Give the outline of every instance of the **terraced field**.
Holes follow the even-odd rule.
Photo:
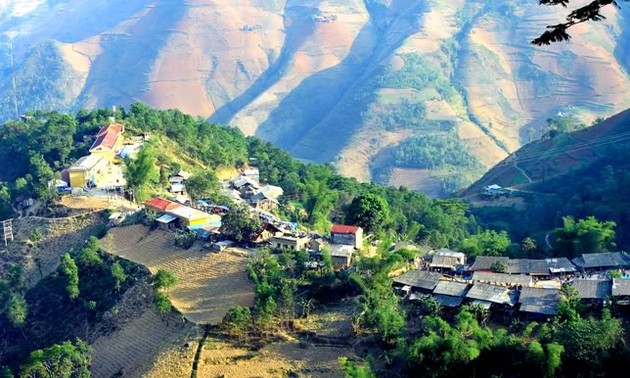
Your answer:
[[[142,314],[111,334],[99,338],[91,345],[93,349],[91,371],[93,377],[111,377],[117,374],[126,377],[136,377],[145,376],[144,371],[151,369],[155,362],[165,351],[184,347],[188,340],[199,332],[198,328],[183,324],[182,319],[174,313],[163,321],[152,308],[148,308]],[[182,360],[175,371],[171,366],[170,377],[187,376],[191,371],[192,357],[186,361]]]
[[[179,284],[167,292],[172,303],[189,321],[199,324],[218,324],[229,308],[236,305],[251,306],[253,302],[253,287],[246,276],[247,250],[228,250],[217,254],[202,250],[198,244],[187,250],[178,248],[174,243],[169,233],[162,231],[151,231],[144,226],[134,225],[134,226],[111,229],[101,243],[105,250],[118,256],[146,266],[153,273],[160,269],[169,269],[179,278]]]

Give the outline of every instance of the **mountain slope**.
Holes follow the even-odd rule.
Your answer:
[[[280,0],[249,0],[236,3],[225,0],[168,0],[114,1],[42,0],[27,2],[4,0],[0,16],[0,118],[14,117],[16,99],[19,113],[27,108],[73,110],[80,108],[117,105],[139,100],[160,108],[173,108],[239,127],[247,134],[257,134],[304,160],[335,163],[343,174],[363,180],[373,179],[424,190],[436,195],[466,185],[517,148],[558,112],[569,113],[588,122],[597,117],[610,115],[630,105],[630,81],[628,77],[627,10],[609,10],[607,23],[576,26],[573,42],[540,49],[528,44],[534,35],[561,18],[564,10],[538,6],[536,1],[460,0],[446,3],[438,0]],[[440,151],[454,143],[477,158],[476,164],[465,166],[449,163],[462,159],[447,154],[443,160],[430,164],[418,158],[428,151]],[[46,85],[32,85],[40,77]],[[49,94],[51,87],[59,88],[57,93]],[[11,77],[16,77],[16,92]]]
[[[630,195],[627,190],[630,180],[630,109],[587,129],[565,134],[560,134],[549,139],[534,142],[526,145],[485,174],[482,178],[462,194],[473,204],[474,211],[483,225],[510,228],[517,241],[531,235],[542,237],[546,231],[561,225],[561,217],[570,215],[579,218],[593,215],[602,220],[616,221],[618,245],[622,248],[630,248]],[[478,194],[485,186],[494,184],[517,189],[513,199],[479,201]]]

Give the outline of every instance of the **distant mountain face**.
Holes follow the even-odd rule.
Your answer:
[[[563,133],[527,144],[491,169],[479,180],[461,193],[463,198],[470,203],[474,214],[483,226],[509,230],[514,240],[519,241],[525,237],[532,236],[542,242],[547,232],[562,225],[562,216],[572,216],[576,219],[594,216],[600,220],[616,222],[617,243],[619,248],[626,250],[630,247],[630,193],[627,189],[630,184],[630,108],[592,127],[571,133]],[[484,198],[480,195],[485,187],[495,185],[515,189],[511,196],[492,199]]]
[[[76,110],[82,107],[125,105],[136,99],[161,108],[174,108],[235,126],[269,140],[304,160],[336,163],[341,173],[363,180],[375,179],[436,194],[465,185],[531,138],[537,138],[546,119],[561,113],[574,115],[588,122],[599,116],[607,116],[630,105],[630,91],[627,16],[610,9],[606,23],[583,25],[573,31],[574,42],[537,49],[528,42],[548,25],[561,20],[565,10],[540,7],[535,0],[492,1],[488,0],[246,0],[237,2],[225,0],[92,0],[0,0],[0,115],[6,120],[28,109]]]

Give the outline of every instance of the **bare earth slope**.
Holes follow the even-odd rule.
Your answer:
[[[247,258],[235,251],[228,250],[220,253],[212,253],[203,249],[197,244],[187,250],[176,247],[171,235],[163,231],[150,231],[145,227],[137,225],[126,227],[119,227],[111,229],[101,243],[103,249],[118,256],[146,266],[154,274],[160,269],[170,270],[178,277],[179,283],[167,293],[174,307],[190,321],[199,324],[219,324],[229,308],[237,305],[249,307],[253,304],[253,285],[249,282],[245,270],[247,263]]]
[[[449,185],[458,187],[472,180],[537,134],[547,119],[560,113],[575,115],[588,123],[597,116],[608,116],[630,105],[630,82],[628,78],[627,11],[608,10],[606,22],[576,27],[573,42],[535,49],[529,41],[547,25],[561,20],[565,10],[537,6],[538,1],[440,0],[244,0],[157,0],[90,2],[74,0],[24,2],[4,0],[0,18],[0,118],[6,119],[26,109],[65,109],[126,104],[138,99],[160,108],[173,108],[240,127],[246,134],[256,134],[309,161],[334,162],[344,174],[363,180],[373,179],[427,190],[438,195]],[[406,164],[395,158],[400,144],[416,135],[445,135],[454,135],[478,159],[478,167],[431,168]],[[12,72],[17,80],[16,92],[12,91]]]

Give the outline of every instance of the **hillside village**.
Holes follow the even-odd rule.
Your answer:
[[[336,358],[348,356],[359,362],[369,348],[387,349],[395,339],[382,333],[389,316],[402,318],[397,336],[413,338],[425,330],[416,323],[436,314],[451,323],[467,313],[475,313],[480,323],[500,327],[532,321],[536,324],[562,324],[566,315],[562,307],[573,289],[576,300],[586,306],[589,316],[614,308],[616,314],[628,312],[630,301],[630,256],[624,252],[581,253],[572,259],[540,250],[534,254],[508,251],[509,238],[502,250],[466,250],[466,240],[486,234],[468,216],[465,204],[449,200],[432,200],[407,190],[360,184],[326,173],[325,168],[296,164],[289,168],[300,172],[297,183],[280,174],[289,166],[281,152],[260,147],[255,140],[223,170],[220,164],[184,156],[177,143],[150,128],[137,128],[122,123],[104,123],[84,138],[84,148],[56,168],[60,175],[48,183],[51,194],[45,206],[42,199],[20,199],[21,216],[7,222],[15,227],[13,238],[5,238],[7,257],[0,268],[8,276],[17,264],[23,264],[26,283],[21,293],[54,287],[64,293],[65,257],[76,259],[82,285],[90,285],[92,279],[114,280],[110,265],[118,263],[136,275],[116,290],[111,282],[95,295],[88,287],[76,301],[58,293],[52,303],[27,298],[34,314],[25,329],[8,325],[10,321],[0,316],[0,325],[7,325],[0,335],[32,337],[39,329],[44,306],[63,302],[67,317],[78,317],[64,323],[66,334],[81,338],[94,347],[91,369],[96,376],[111,376],[141,369],[134,361],[146,353],[155,358],[185,339],[189,354],[175,358],[221,375],[229,362],[212,371],[212,348],[201,352],[202,361],[190,347],[205,344],[202,334],[211,331],[218,341],[236,343],[248,336],[266,345],[289,345],[297,355],[314,358],[326,347],[337,348],[326,355],[326,368],[314,376],[336,376],[340,368]],[[142,194],[128,183],[129,166],[155,145],[161,151],[152,163],[159,168],[159,175]],[[86,262],[82,250],[94,245],[104,262],[98,275]],[[490,185],[480,194],[492,200],[510,196],[512,189]],[[235,311],[245,311],[250,319],[243,329],[228,328]],[[373,207],[362,217],[354,216],[356,199],[365,199]],[[157,275],[170,273],[174,282],[167,288],[156,288]],[[87,321],[95,329],[84,332],[83,317],[91,311],[105,318]],[[133,338],[133,329],[150,329],[150,339]],[[0,362],[24,352],[7,349],[0,354]],[[322,218],[311,216],[318,206],[327,207]],[[388,206],[392,222],[383,227]],[[319,363],[310,362],[300,368],[306,371]],[[199,195],[199,180],[209,188]],[[131,303],[130,311],[116,312]],[[386,362],[379,362],[379,369],[387,369]],[[267,375],[278,376],[271,366]],[[294,359],[285,372],[296,366]],[[80,311],[71,306],[81,302]]]
[[[556,314],[562,286],[570,283],[577,288],[581,299],[588,301],[614,300],[617,304],[628,304],[630,296],[630,286],[625,279],[630,275],[625,269],[630,268],[630,256],[624,252],[588,254],[570,261],[566,258],[542,259],[510,259],[506,257],[478,256],[469,263],[464,253],[443,249],[429,252],[415,260],[415,268],[393,278],[393,289],[405,299],[413,302],[431,295],[444,308],[456,308],[465,303],[478,305],[502,316],[520,314],[537,318]],[[174,234],[189,233],[208,253],[221,252],[233,246],[254,250],[265,246],[273,250],[308,251],[312,259],[306,266],[312,269],[319,268],[324,253],[329,254],[335,269],[348,269],[378,242],[368,242],[361,227],[350,225],[333,225],[325,236],[273,214],[282,204],[283,187],[261,183],[259,168],[252,166],[240,168],[238,176],[220,181],[220,194],[232,203],[246,205],[251,217],[261,221],[260,229],[237,241],[221,233],[222,218],[230,212],[231,203],[214,203],[206,199],[198,199],[193,203],[185,187],[192,174],[181,169],[169,176],[168,196],[150,198],[135,212],[114,211],[109,218],[111,227],[120,226],[125,219],[141,212],[155,224],[159,230]],[[149,136],[126,137],[123,124],[112,123],[102,127],[97,134],[88,154],[60,173],[62,178],[53,183],[60,194],[75,196],[101,196],[113,191],[122,195],[129,195],[123,173],[122,161],[136,155]],[[482,194],[491,197],[504,194],[505,188],[494,185],[485,188]]]

